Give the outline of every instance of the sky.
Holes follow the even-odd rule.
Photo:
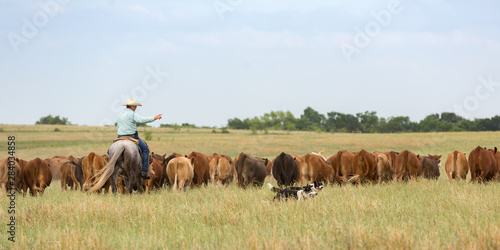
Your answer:
[[[234,0],[96,1],[52,0],[30,1],[0,0],[0,86],[3,100],[8,102],[0,112],[0,124],[33,124],[46,115],[66,117],[73,124],[94,126],[113,125],[127,98],[135,98],[143,105],[135,111],[142,116],[164,115],[150,125],[188,123],[200,126],[225,126],[230,118],[247,118],[278,110],[289,111],[299,118],[305,108],[310,107],[323,114],[334,111],[349,114],[375,110],[379,117],[409,116],[412,121],[419,121],[432,113],[453,112],[468,119],[493,117],[500,112],[500,0],[475,1],[407,0],[336,1],[332,0],[303,1],[293,0]]]

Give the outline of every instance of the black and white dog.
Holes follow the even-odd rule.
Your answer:
[[[287,200],[285,199],[293,198],[299,201],[316,196],[321,189],[322,191],[323,185],[321,181],[314,181],[313,183],[302,187],[290,187],[283,189],[279,189],[281,188],[274,187],[269,183],[267,184],[269,189],[272,191],[277,193],[273,200]]]

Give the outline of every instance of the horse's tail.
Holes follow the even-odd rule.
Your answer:
[[[95,180],[93,182],[93,187],[88,190],[89,193],[94,192],[100,189],[106,182],[112,174],[114,172],[114,168],[117,161],[120,156],[121,156],[125,149],[125,145],[121,144],[119,148],[116,150],[111,158],[108,162],[106,166],[102,169],[94,176]]]

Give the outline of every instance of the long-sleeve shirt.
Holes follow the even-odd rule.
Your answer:
[[[121,112],[118,116],[117,123],[117,134],[120,135],[127,135],[134,134],[137,130],[137,123],[146,123],[154,121],[156,119],[153,117],[142,117],[132,110],[128,108],[125,109],[125,110]]]

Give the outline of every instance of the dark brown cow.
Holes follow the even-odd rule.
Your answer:
[[[398,154],[395,165],[394,172],[394,180],[400,181],[407,180],[411,178],[416,178],[422,175],[422,166],[419,160],[417,155],[407,150],[404,150]]]
[[[304,156],[305,163],[306,163],[308,167],[308,171],[309,181],[321,181],[325,182],[329,181],[331,176],[333,172],[332,166],[327,163],[324,159],[325,158],[314,154],[308,154]]]
[[[445,163],[445,169],[447,173],[449,180],[455,179],[459,179],[466,180],[466,177],[469,169],[465,153],[460,152],[455,150],[455,151],[449,154]]]
[[[36,158],[30,161],[29,161],[27,165],[23,171],[23,174],[26,185],[23,189],[23,192],[26,193],[28,188],[32,196],[36,196],[38,192],[42,195],[46,187],[50,186],[52,179],[52,175],[51,170],[48,164],[44,161],[39,158]]]
[[[494,155],[497,151],[491,152],[479,146],[470,152],[468,159],[469,167],[471,174],[471,182],[478,181],[476,182],[488,181],[497,178],[498,172],[498,167],[497,162]]]
[[[422,169],[422,171],[424,178],[429,179],[433,179],[437,180],[439,178],[440,174],[439,168],[441,164],[440,165],[440,161],[441,155],[428,155],[427,157],[423,157],[421,161]]]
[[[240,155],[236,157],[238,159],[235,163],[236,173],[237,171],[238,185],[240,187],[245,188],[250,185],[256,187],[260,187],[262,186],[267,175],[266,168],[267,163],[267,159],[265,160],[261,160],[250,156],[244,153],[240,153]]]
[[[7,193],[12,189],[20,191],[23,186],[22,178],[23,180],[22,170],[18,162],[13,158],[12,159],[11,167],[9,170],[9,159],[7,158],[0,161],[0,190],[4,190]]]
[[[198,187],[202,185],[203,184],[207,185],[209,180],[210,180],[209,169],[209,156],[202,154],[198,152],[193,152],[189,155],[184,157],[189,159],[194,169],[194,176],[193,180],[192,185]]]
[[[299,170],[297,165],[295,161],[291,155],[282,152],[274,161],[272,171],[273,176],[277,181],[278,186],[290,186],[299,181]]]

